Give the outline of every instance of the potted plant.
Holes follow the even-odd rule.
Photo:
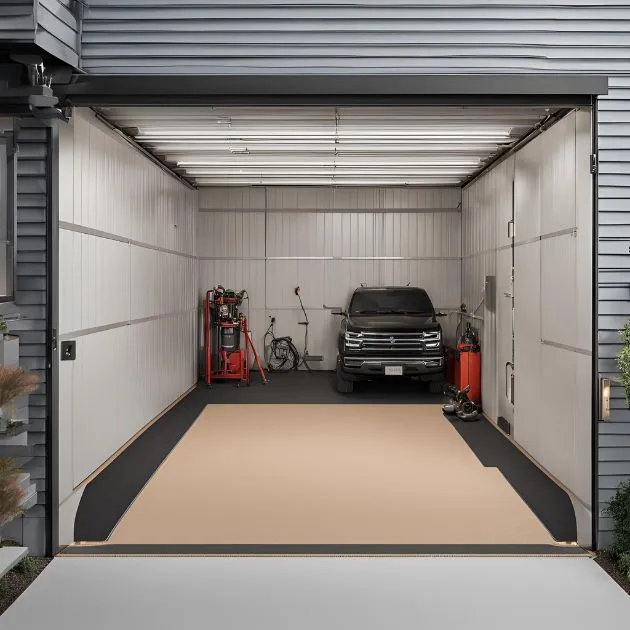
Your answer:
[[[0,528],[22,512],[21,504],[24,498],[24,491],[19,485],[19,480],[20,470],[12,459],[3,457],[0,461]]]
[[[36,389],[39,383],[39,378],[35,373],[24,371],[23,369],[14,367],[0,366],[0,432],[6,432],[8,427],[8,423],[10,419],[6,407],[17,398],[30,393]]]

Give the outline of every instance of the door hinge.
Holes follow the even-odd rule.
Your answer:
[[[58,343],[57,330],[55,329],[52,330],[51,339],[51,347],[52,351],[56,351],[58,346]]]
[[[596,174],[598,169],[598,165],[597,156],[596,154],[591,154],[590,157],[590,173],[592,174]]]

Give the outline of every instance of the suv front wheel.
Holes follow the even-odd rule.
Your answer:
[[[336,371],[336,388],[339,393],[353,393],[354,385],[353,381],[350,381],[343,378],[343,373],[341,367],[341,360],[338,356],[337,360]]]

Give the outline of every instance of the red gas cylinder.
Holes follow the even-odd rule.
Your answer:
[[[468,397],[477,404],[481,405],[481,360],[480,345],[476,334],[469,323],[466,330],[457,343],[457,358],[455,370],[455,385],[460,390],[467,386],[470,386]]]

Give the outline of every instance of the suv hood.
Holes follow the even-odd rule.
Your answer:
[[[417,315],[349,315],[347,319],[347,330],[353,332],[367,331],[372,332],[411,332],[425,330],[438,330],[442,328],[439,323],[435,322],[431,316]]]

